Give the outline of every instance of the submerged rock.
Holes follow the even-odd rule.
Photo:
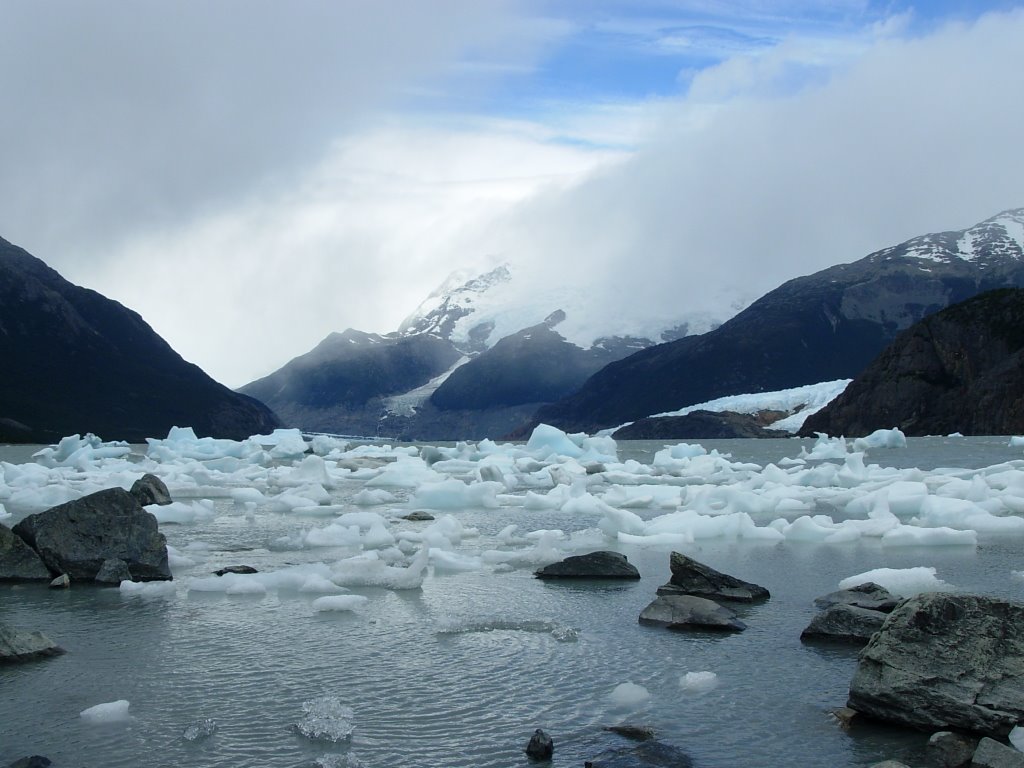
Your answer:
[[[0,623],[0,664],[22,662],[49,656],[59,655],[66,652],[41,632],[19,630],[4,624]]]
[[[65,573],[53,579],[49,584],[49,588],[56,589],[69,588],[71,583],[69,576]]]
[[[0,523],[0,581],[48,580],[52,578],[52,574],[35,551],[10,529]]]
[[[593,759],[584,763],[585,768],[693,768],[693,762],[687,754],[672,746],[656,741],[648,741],[634,747],[628,747],[606,750]]]
[[[575,579],[641,579],[637,569],[629,563],[625,555],[610,551],[597,551],[582,555],[570,556],[559,562],[548,565],[535,572],[536,577],[542,579],[570,578]]]
[[[654,738],[655,734],[654,729],[648,726],[644,726],[627,724],[619,724],[621,725],[604,726],[603,730],[614,733],[628,739],[636,741],[646,741]]]
[[[770,592],[765,588],[720,572],[678,552],[672,552],[670,556],[670,567],[672,575],[668,583],[658,588],[657,595],[691,595],[712,600],[726,600],[740,602],[754,602],[769,599]]]
[[[140,505],[144,506],[152,504],[167,505],[172,503],[172,499],[166,486],[160,478],[152,474],[148,473],[133,483],[129,493],[139,501]]]
[[[878,611],[847,604],[835,604],[816,615],[800,635],[801,640],[825,640],[865,645],[875,632],[880,629],[886,618],[886,614]]]
[[[925,593],[901,602],[862,651],[850,688],[848,706],[877,719],[928,730],[957,730],[1004,737],[1024,718],[1024,605],[985,596],[944,593]]]
[[[21,758],[9,764],[8,768],[47,768],[52,765],[52,761],[43,756],[37,755],[34,755]]]
[[[686,630],[741,631],[746,629],[746,625],[736,617],[735,613],[711,600],[690,595],[663,595],[658,597],[642,611],[638,619],[641,624],[663,625],[670,629]]]
[[[127,564],[133,581],[171,580],[165,536],[159,532],[156,518],[142,508],[137,499],[121,488],[110,488],[26,517],[12,530],[34,549],[51,571],[69,575],[72,580],[93,581],[106,559],[119,558]]]
[[[550,760],[553,754],[554,748],[553,741],[549,735],[541,729],[536,729],[525,749],[527,756],[534,760]]]

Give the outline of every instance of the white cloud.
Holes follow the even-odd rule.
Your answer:
[[[90,272],[89,286],[138,310],[175,349],[232,387],[266,374],[313,346],[328,333],[351,326],[370,331],[391,332],[453,268],[500,255],[487,250],[487,225],[511,207],[544,189],[563,190],[598,165],[612,162],[620,156],[550,142],[538,126],[507,122],[477,122],[473,129],[386,122],[338,141],[322,162],[293,186],[279,191],[264,189],[240,203],[183,226],[132,237]]]

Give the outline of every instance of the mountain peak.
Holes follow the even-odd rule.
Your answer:
[[[1024,261],[1024,207],[1006,210],[964,230],[927,234],[913,238],[901,244],[884,249],[874,254],[877,258],[885,260],[910,258],[926,262],[949,265],[959,262],[975,262],[982,266],[1012,261]]]

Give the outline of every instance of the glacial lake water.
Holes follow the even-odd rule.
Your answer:
[[[128,595],[117,588],[82,585],[59,591],[36,585],[0,585],[0,622],[44,632],[69,651],[62,656],[0,669],[0,766],[31,753],[48,756],[56,768],[311,766],[498,768],[533,765],[522,752],[535,728],[544,728],[556,742],[552,766],[581,766],[607,747],[629,745],[601,727],[626,722],[652,726],[660,740],[686,751],[698,768],[762,768],[766,766],[865,766],[890,757],[913,764],[928,734],[864,724],[845,731],[828,713],[845,702],[858,651],[845,646],[804,644],[798,637],[814,613],[812,602],[848,576],[876,568],[935,567],[939,578],[962,590],[1019,599],[1024,585],[1012,572],[1024,567],[1024,540],[1015,536],[980,536],[977,547],[882,547],[876,539],[843,544],[706,540],[678,549],[716,568],[768,587],[771,600],[738,611],[750,628],[738,634],[679,633],[637,624],[637,616],[669,577],[669,548],[617,546],[641,572],[641,581],[623,583],[556,583],[535,579],[528,567],[430,574],[419,589],[351,588],[369,599],[357,612],[316,612],[311,603],[318,595],[283,589],[257,594],[188,591],[187,581],[227,565],[247,564],[266,571],[343,556],[330,548],[286,549],[272,542],[325,521],[266,511],[253,515],[229,499],[218,498],[212,519],[160,527],[173,547],[196,555],[196,564],[175,571],[177,590],[158,596]],[[1024,458],[1005,438],[912,438],[904,449],[870,451],[868,461],[890,467],[983,467]],[[512,522],[525,531],[557,528],[567,532],[594,526],[591,518],[507,505],[497,509],[464,509],[451,513],[480,536],[463,539],[457,550],[469,553],[500,546],[496,535]],[[353,708],[352,740],[336,744],[307,738],[290,727],[303,718],[303,704],[326,695]],[[764,464],[795,455],[814,441],[783,440],[699,441],[738,460]],[[106,724],[89,723],[78,714],[94,704],[128,699],[130,718]],[[619,457],[648,463],[665,442],[620,442]],[[650,698],[618,707],[608,695],[624,681],[645,687]],[[681,675],[706,671],[717,674],[717,687],[701,693],[680,686]],[[194,742],[182,737],[188,725],[210,718],[217,733]],[[345,506],[362,484],[353,481],[331,490],[332,502]],[[20,464],[32,454],[27,447],[0,447],[0,460]],[[408,512],[396,504],[372,509],[390,518]],[[425,525],[395,520],[394,528]],[[664,512],[634,510],[645,518]]]

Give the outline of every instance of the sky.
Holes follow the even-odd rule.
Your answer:
[[[1024,2],[817,0],[384,0],[368,3],[351,0],[133,0],[0,0],[0,235],[45,261],[72,282],[98,291],[136,311],[182,355],[231,388],[268,374],[336,330],[392,331],[453,270],[509,263],[522,283],[576,288],[594,311],[621,319],[706,311],[755,298],[785,281],[927,232],[964,228],[1024,202],[1024,98]]]

